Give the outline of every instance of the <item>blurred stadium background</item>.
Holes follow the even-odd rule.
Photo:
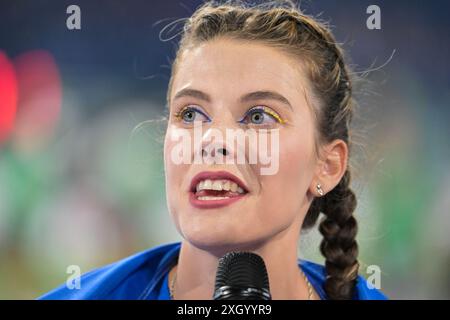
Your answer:
[[[84,272],[162,243],[181,240],[168,215],[165,199],[162,145],[165,122],[155,121],[135,127],[148,119],[160,119],[165,113],[165,95],[180,24],[161,30],[168,24],[191,14],[202,1],[88,0],[19,1],[0,0],[0,299],[33,299],[64,282],[68,276],[65,269],[70,265],[79,265]],[[378,265],[382,272],[381,288],[390,298],[407,299],[450,298],[450,158],[449,57],[450,3],[443,1],[378,1],[356,0],[344,1],[318,0],[301,2],[303,10],[331,22],[337,39],[344,44],[356,72],[365,78],[358,91],[359,109],[354,129],[364,136],[364,148],[355,148],[352,163],[356,168],[353,184],[359,198],[357,213],[360,222],[361,274],[366,276],[367,265]],[[320,237],[314,229],[302,238],[300,256],[323,263],[318,248]],[[75,3],[81,7],[81,31],[71,31],[66,28],[66,7]],[[382,30],[366,29],[366,8],[372,4],[380,5]]]

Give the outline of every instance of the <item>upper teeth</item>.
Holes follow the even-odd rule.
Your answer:
[[[215,190],[220,191],[222,190],[236,192],[240,193],[244,193],[244,190],[234,182],[229,180],[224,179],[220,180],[213,180],[207,179],[199,182],[196,186],[196,191],[205,190]]]

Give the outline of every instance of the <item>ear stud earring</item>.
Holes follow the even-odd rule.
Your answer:
[[[324,192],[320,184],[318,182],[316,187],[317,191],[320,195],[321,196],[325,195],[324,194]]]

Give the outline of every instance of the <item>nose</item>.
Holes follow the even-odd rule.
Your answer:
[[[202,157],[207,157],[210,155],[211,157],[215,157],[216,155],[216,153],[221,155],[226,156],[230,153],[226,148],[218,147],[214,148],[211,150],[206,150],[206,148],[204,147],[202,147]]]
[[[205,163],[210,164],[220,164],[229,163],[233,161],[232,152],[228,146],[227,148],[225,141],[217,139],[211,142],[206,142],[202,143],[201,154],[202,159]]]
[[[200,145],[200,149],[198,153],[201,157],[204,163],[211,164],[229,164],[234,163],[234,157],[235,153],[233,148],[232,141],[227,141],[225,135],[225,130],[220,130],[216,128],[209,128],[204,134],[201,141]]]

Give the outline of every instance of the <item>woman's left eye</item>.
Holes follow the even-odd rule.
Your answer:
[[[254,124],[258,125],[276,123],[282,123],[282,121],[278,114],[266,107],[257,107],[250,109],[243,118],[243,119],[238,122],[249,124]]]

